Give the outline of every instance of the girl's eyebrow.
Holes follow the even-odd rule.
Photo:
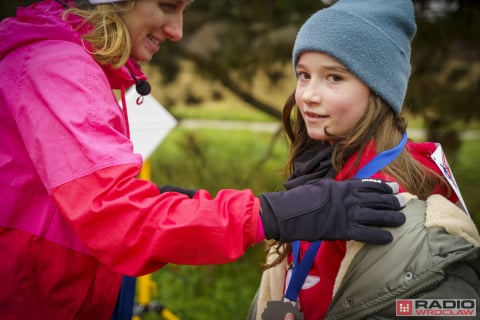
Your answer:
[[[321,64],[323,68],[330,70],[338,71],[343,72],[350,72],[344,65],[337,62],[325,62]]]
[[[324,66],[326,69],[339,72],[350,73],[350,71],[346,68],[340,65],[335,65],[331,66]]]
[[[350,73],[350,71],[345,67],[341,65],[331,65],[326,64],[322,65],[321,66],[321,67],[331,71],[343,72]],[[298,63],[296,69],[306,69],[307,67],[301,63]]]

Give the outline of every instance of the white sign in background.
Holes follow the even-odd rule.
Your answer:
[[[127,107],[128,117],[130,128],[130,137],[133,143],[135,153],[139,153],[144,160],[148,159],[151,155],[164,139],[177,124],[177,120],[151,95],[144,96],[142,104],[138,105],[136,101],[139,96],[134,86],[127,91],[125,96]]]

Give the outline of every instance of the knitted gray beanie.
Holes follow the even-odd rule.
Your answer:
[[[410,61],[411,43],[416,31],[414,8],[411,0],[340,0],[333,5],[318,11],[307,20],[298,32],[293,49],[293,63],[294,69],[301,53],[308,51],[319,51],[333,56],[344,65],[373,91],[386,101],[398,114],[401,110],[405,97],[411,69]]]

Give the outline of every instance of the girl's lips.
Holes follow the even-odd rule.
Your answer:
[[[316,118],[320,118],[321,116],[315,113],[311,112],[305,112],[305,114],[309,117]]]
[[[307,118],[312,119],[320,119],[327,118],[327,116],[318,114],[317,113],[309,112],[308,111],[304,113]]]
[[[303,119],[307,125],[320,125],[329,117],[327,116],[316,113],[307,111],[303,113]]]

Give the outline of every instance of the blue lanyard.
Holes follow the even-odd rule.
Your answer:
[[[311,243],[301,262],[299,261],[300,241],[296,241],[292,242],[292,248],[294,259],[291,279],[286,292],[285,297],[291,301],[297,301],[299,292],[313,264],[316,255],[321,245],[321,240]],[[399,144],[393,148],[382,152],[375,157],[355,174],[354,178],[368,178],[383,168],[396,158],[401,152],[405,146],[407,141],[407,135],[405,131]]]

